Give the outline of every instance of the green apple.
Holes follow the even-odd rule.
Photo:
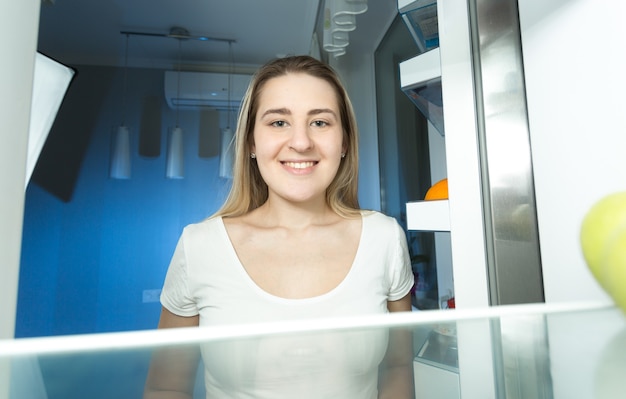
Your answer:
[[[617,305],[626,312],[626,228],[622,228],[612,238],[607,248],[600,272],[607,291],[614,300]]]
[[[601,285],[620,307],[626,311],[626,191],[608,195],[593,205],[584,218],[581,227],[581,244],[584,257],[591,272]]]

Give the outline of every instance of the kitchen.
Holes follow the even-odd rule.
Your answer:
[[[567,2],[555,3],[540,11],[522,7],[534,2],[520,2],[520,17],[526,40],[534,40],[542,44],[532,48],[540,54],[534,57],[523,55],[528,102],[537,208],[541,240],[541,260],[546,303],[591,300],[607,301],[607,297],[590,277],[580,255],[577,240],[577,224],[588,207],[604,194],[624,188],[619,183],[625,167],[620,152],[624,138],[614,132],[623,131],[623,120],[618,118],[617,101],[587,101],[583,108],[588,112],[571,116],[571,109],[580,109],[579,97],[573,95],[582,87],[590,98],[616,98],[623,81],[617,72],[598,75],[590,72],[598,69],[618,71],[623,64],[623,54],[606,50],[623,35],[617,22],[592,26],[607,30],[607,40],[599,44],[593,41],[590,32],[574,30],[569,22],[555,34],[548,28],[560,20],[558,16],[567,15],[566,23],[584,15],[600,17],[600,6],[592,7],[589,2],[577,1],[575,6]],[[478,159],[474,168],[452,162],[448,153],[448,176],[456,176],[457,186],[451,185],[450,220],[453,225],[469,214],[482,220],[459,221],[452,234],[455,294],[458,309],[489,305],[485,260],[484,242],[475,242],[482,234],[483,221],[475,210],[482,208],[476,174]],[[371,61],[374,47],[371,43],[369,49],[346,54],[333,61],[346,80],[358,114],[365,151],[361,158],[370,160],[362,171],[368,183],[379,181],[376,150],[377,135],[374,88],[362,83],[371,81],[374,67]],[[446,138],[454,137],[455,128],[464,129],[477,125],[471,105],[469,112],[466,107],[454,112],[455,118],[446,119]],[[362,184],[362,196],[372,202],[363,207],[379,208],[380,188],[373,184],[371,188]],[[15,241],[8,240],[3,245],[11,245],[1,252],[7,257],[7,264],[15,264]],[[547,82],[543,80],[549,71],[559,65],[575,65],[575,78],[567,78],[566,69],[551,72]],[[7,210],[7,220],[16,220],[12,216],[20,202],[13,199]],[[578,47],[587,49],[596,55],[580,60]],[[465,148],[477,148],[477,143],[457,141],[455,145]],[[565,155],[551,140],[568,143]],[[17,220],[3,236],[12,237],[12,232],[22,224]],[[386,16],[386,25],[395,17],[395,3]],[[591,151],[589,137],[591,131],[599,150]],[[473,245],[455,245],[455,240],[472,240]],[[473,260],[462,268],[457,268],[461,258]],[[8,101],[3,113],[18,105],[14,101]],[[442,75],[446,68],[460,65],[452,63],[445,64],[442,59]],[[6,293],[16,293],[8,278]],[[546,55],[564,57],[557,63]],[[559,43],[558,47],[546,41],[548,37]],[[565,274],[570,284],[560,283]],[[606,13],[616,19],[619,12]],[[608,9],[619,6],[601,3]],[[465,200],[454,203],[454,199],[462,196]],[[611,56],[611,62],[603,62],[606,56]],[[4,159],[12,159],[15,155],[11,153]],[[594,182],[587,187],[580,182]],[[357,28],[352,38],[362,31]],[[6,181],[15,180],[12,174]],[[18,111],[6,115],[19,115]],[[12,124],[14,118],[6,118]],[[567,198],[565,206],[561,198]],[[571,86],[572,81],[581,82]],[[566,89],[571,92],[556,92]]]

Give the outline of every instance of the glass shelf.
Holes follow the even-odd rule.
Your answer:
[[[425,52],[439,46],[439,37],[437,11],[437,4],[436,0],[415,0],[411,1],[403,0],[398,0],[398,9],[406,25],[418,48],[421,52]]]
[[[453,322],[447,325],[442,324],[431,330],[426,339],[417,352],[415,360],[451,371],[458,374],[458,346],[456,334],[456,326]]]
[[[416,107],[420,110],[439,132],[443,136],[445,135],[441,79],[441,74],[440,51],[438,47],[425,53],[400,63],[400,83],[402,91],[406,94]]]
[[[237,373],[231,357],[237,355],[243,371],[271,369],[280,384],[294,378],[301,378],[302,386],[294,386],[290,397],[306,398],[321,397],[316,390],[332,391],[341,380],[324,372],[329,365],[360,368],[363,355],[371,352],[366,341],[399,333],[412,335],[413,347],[405,346],[409,360],[413,359],[416,382],[438,370],[459,381],[462,397],[478,397],[472,389],[495,392],[491,397],[576,398],[614,398],[623,396],[626,371],[626,319],[620,310],[612,306],[592,303],[504,306],[478,309],[423,311],[379,315],[198,328],[128,332],[7,340],[0,341],[0,376],[10,376],[11,395],[6,380],[0,382],[0,398],[141,398],[151,355],[160,350],[174,351],[201,348]],[[194,398],[204,398],[205,392],[202,371],[199,366]],[[433,381],[427,386],[415,387],[431,391],[443,388]],[[506,391],[521,390],[522,396],[507,396]]]

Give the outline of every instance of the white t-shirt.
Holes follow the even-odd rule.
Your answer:
[[[161,296],[161,304],[173,313],[182,316],[200,315],[200,326],[250,323],[387,313],[387,301],[402,299],[410,290],[414,281],[404,232],[394,219],[377,212],[362,212],[362,228],[360,242],[351,268],[344,280],[330,292],[315,297],[302,299],[286,299],[271,295],[255,284],[239,261],[221,218],[213,218],[185,227],[170,263]],[[334,332],[235,341],[210,344],[202,348],[205,371],[207,398],[377,398],[377,368],[386,350],[387,334],[383,331]]]

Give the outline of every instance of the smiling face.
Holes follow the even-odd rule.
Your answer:
[[[336,93],[330,84],[324,80],[304,73],[289,73],[266,81],[261,91],[254,126],[251,153],[255,153],[259,171],[268,188],[268,198],[278,197],[291,202],[325,201],[326,190],[336,175],[345,149],[341,119]]]

